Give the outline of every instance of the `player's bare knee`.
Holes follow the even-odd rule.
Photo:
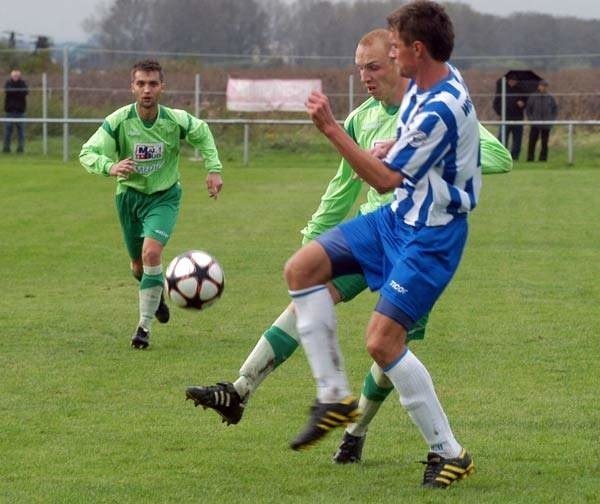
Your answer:
[[[142,261],[144,265],[149,265],[153,266],[161,264],[161,255],[162,249],[151,246],[143,247],[142,256]]]
[[[284,267],[284,277],[289,288],[295,290],[299,289],[304,288],[302,281],[304,268],[301,260],[297,256],[299,255],[296,253],[287,261]]]
[[[287,262],[284,268],[284,277],[290,289],[295,290],[303,289],[317,285],[324,284],[331,279],[331,271],[332,267],[329,258],[321,245],[314,241],[304,246],[291,257]]]
[[[394,334],[368,333],[367,335],[366,346],[367,352],[380,367],[384,368],[399,358],[404,352],[406,347],[403,339]]]
[[[385,349],[381,342],[378,338],[374,337],[367,337],[366,346],[367,351],[376,363],[380,366],[382,366],[382,363],[385,359],[386,354]]]

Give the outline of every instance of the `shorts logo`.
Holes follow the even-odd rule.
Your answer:
[[[152,143],[148,144],[144,143],[136,143],[134,146],[134,161],[141,161],[161,159],[163,157],[164,143]]]
[[[395,291],[401,294],[407,294],[408,290],[404,287],[392,279],[389,284],[390,287]]]
[[[156,229],[153,231],[158,235],[163,237],[164,238],[168,238],[169,236],[169,234],[162,230]]]

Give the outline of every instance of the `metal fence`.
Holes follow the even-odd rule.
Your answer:
[[[242,128],[243,142],[243,163],[249,163],[252,128],[261,125],[306,127],[310,123],[304,114],[233,114],[226,109],[225,91],[227,74],[242,74],[252,77],[273,76],[273,72],[295,76],[320,76],[323,80],[325,92],[330,96],[334,110],[340,119],[367,96],[352,67],[352,58],[327,58],[337,61],[336,68],[311,67],[310,62],[319,57],[304,61],[301,57],[292,57],[279,68],[265,67],[265,62],[259,58],[245,56],[244,65],[236,66],[236,55],[162,54],[126,51],[108,51],[65,47],[60,52],[52,51],[51,73],[24,74],[30,89],[28,117],[22,121],[36,126],[30,133],[42,139],[42,154],[49,155],[48,139],[61,138],[63,160],[69,159],[71,128],[79,125],[88,127],[100,125],[102,117],[132,99],[128,85],[128,70],[132,60],[151,54],[166,59],[168,85],[165,95],[165,103],[187,110],[210,124],[229,125]],[[573,164],[576,149],[575,132],[584,128],[596,131],[600,123],[600,69],[585,67],[585,63],[582,68],[565,70],[554,74],[542,71],[543,77],[551,81],[551,91],[559,103],[560,113],[558,120],[553,122],[564,135],[568,163]],[[481,122],[488,126],[520,124],[499,119],[491,107],[496,90],[496,80],[513,66],[500,58],[480,56],[484,70],[477,70],[473,64],[463,74],[468,84]],[[598,54],[576,55],[580,59],[598,58]],[[101,61],[102,65],[95,67],[91,63]],[[189,71],[201,67],[203,72]],[[495,63],[495,69],[489,68],[491,62]],[[519,123],[529,125],[528,120]]]
[[[99,126],[104,119],[60,118],[5,118],[1,117],[0,123],[9,122],[18,122],[26,124],[41,124],[43,128],[42,138],[43,154],[48,156],[48,136],[47,132],[49,124],[57,124],[63,127],[62,147],[63,155],[63,161],[67,162],[69,158],[69,125],[90,125]],[[250,158],[250,130],[253,125],[270,125],[274,126],[289,125],[312,125],[311,120],[273,119],[217,119],[205,119],[208,124],[236,125],[243,128],[243,164],[248,165]],[[574,139],[576,126],[595,127],[600,126],[600,120],[586,120],[584,121],[536,121],[536,125],[542,124],[562,127],[566,129],[566,137],[567,163],[573,166],[575,159]],[[528,121],[481,121],[485,126],[498,126],[500,130],[507,125],[522,125],[527,126],[535,123]]]

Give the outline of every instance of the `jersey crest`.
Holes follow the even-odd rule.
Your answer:
[[[135,171],[143,176],[147,176],[157,171],[161,168],[163,163],[164,143],[161,142],[157,143],[134,143],[134,153]]]
[[[161,141],[160,143],[138,143],[134,144],[134,161],[141,161],[161,159],[163,157],[164,145]]]

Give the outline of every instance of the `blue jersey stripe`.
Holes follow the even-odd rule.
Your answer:
[[[419,217],[418,221],[423,223],[427,222],[428,213],[431,206],[433,202],[433,191],[431,185],[428,185],[427,194],[419,211]]]
[[[446,132],[444,136],[434,149],[431,154],[427,161],[419,172],[419,179],[425,176],[426,172],[433,166],[441,162],[443,162],[443,158],[450,156],[454,159],[454,155],[449,148],[452,147],[452,136],[450,132]]]
[[[451,200],[446,209],[448,213],[452,214],[456,214],[462,206],[462,200],[460,196],[460,193],[456,187],[449,185],[448,187],[450,195]]]
[[[424,225],[433,226],[446,224],[459,214],[466,214],[476,206],[481,182],[479,132],[475,110],[459,72],[448,64],[448,76],[428,90],[419,90],[414,82],[411,83],[403,99],[398,120],[398,139],[385,160],[386,164],[405,175],[405,179],[396,192],[392,209],[410,225]]]
[[[444,92],[449,94],[455,98],[455,99],[459,99],[460,95],[460,90],[455,87],[452,83],[453,82],[445,81],[441,86],[434,88],[436,93],[442,93]]]
[[[416,106],[417,102],[417,100],[416,95],[414,95],[410,98],[410,102],[405,110],[401,115],[401,119],[402,123],[406,124],[408,121]],[[398,135],[399,136],[400,135],[400,131],[399,130]]]
[[[470,178],[470,179],[466,181],[465,188],[465,190],[469,196],[470,204],[471,202],[470,210],[473,210],[476,206],[477,205],[477,201],[475,197],[474,189],[473,178]]]
[[[419,150],[419,145],[414,145],[409,141],[408,145],[402,149],[394,159],[393,165],[398,169],[399,168],[408,165],[410,160]],[[421,169],[415,174],[401,170],[402,172],[411,182],[416,183],[427,171],[436,160],[431,157],[421,165]],[[427,116],[425,119],[416,129],[428,137],[436,126],[438,119],[434,116]]]
[[[449,155],[444,158],[444,169],[442,175],[443,179],[450,184],[454,184],[457,172],[456,157],[456,151],[458,136],[458,131],[456,118],[446,103],[437,101],[428,105],[427,109],[438,114],[446,126],[447,130],[447,134],[444,139],[447,142],[445,147],[449,147],[448,151]]]
[[[405,185],[404,189],[406,190],[407,194],[403,200],[399,202],[398,206],[395,210],[398,215],[403,215],[414,206],[414,202],[412,196],[414,192],[414,186],[410,185]]]

